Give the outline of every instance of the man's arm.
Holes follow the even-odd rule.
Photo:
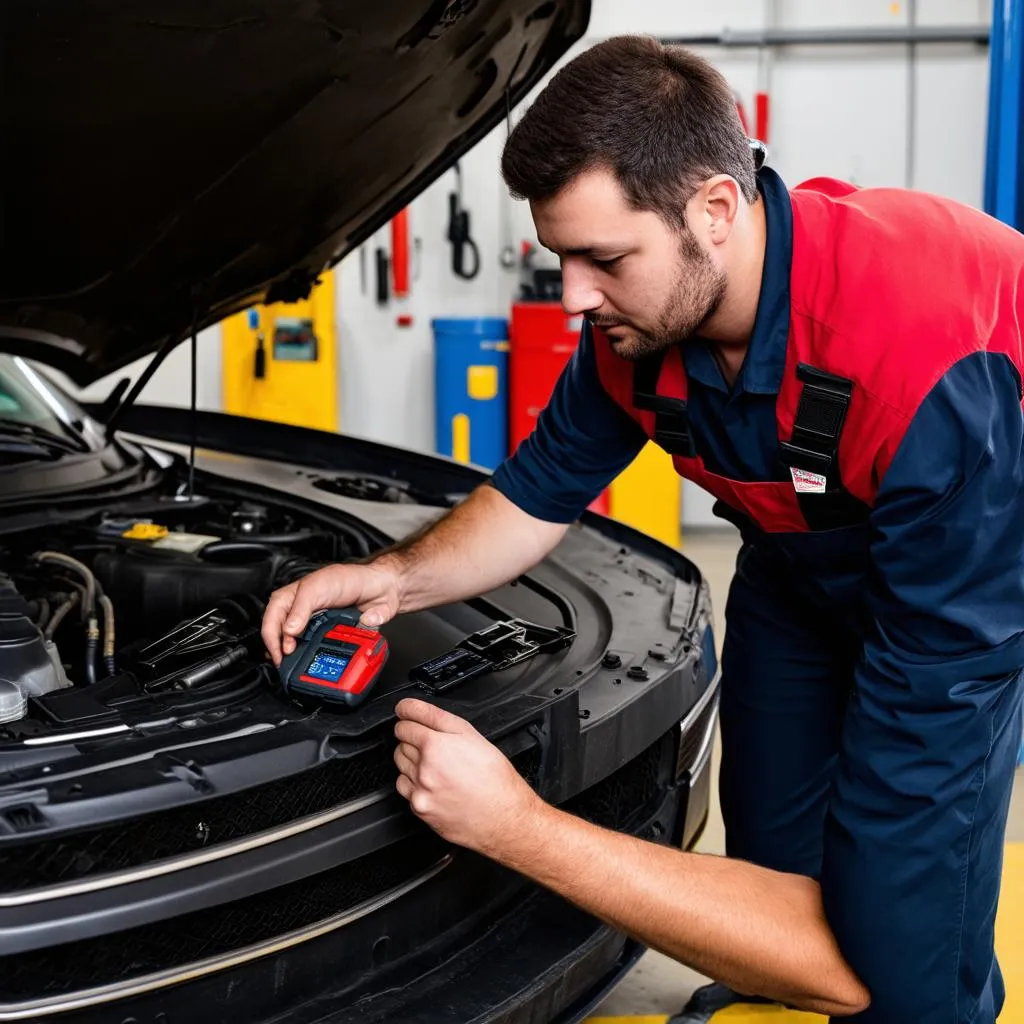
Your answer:
[[[400,579],[399,611],[405,612],[478,595],[519,575],[548,555],[591,501],[634,459],[647,440],[639,426],[606,393],[598,378],[591,328],[586,324],[576,351],[563,371],[533,433],[472,497],[413,541],[402,544],[383,556]]]
[[[517,577],[547,556],[564,536],[569,524],[547,521],[528,514],[488,483],[477,488],[471,495],[428,529],[381,554],[373,561],[377,566],[389,569],[398,582],[395,614],[415,611],[479,595]]]
[[[797,1008],[832,1016],[851,1015],[868,1007],[869,993],[842,957],[824,914],[819,883],[802,875],[775,872],[744,861],[680,851],[601,828],[543,804],[525,828],[515,831],[502,845],[498,861],[550,889],[624,933],[739,992],[767,997]]]
[[[548,405],[541,413],[535,431],[495,473],[493,478],[426,530],[381,553],[368,563],[327,566],[273,593],[264,616],[261,636],[275,665],[293,649],[310,616],[321,607],[359,606],[365,624],[377,627],[400,613],[428,608],[482,594],[524,573],[551,552],[589,503],[634,459],[646,440],[638,425],[608,396],[598,378],[592,340],[587,327],[571,360],[561,375]]]
[[[858,1012],[868,1005],[869,995],[842,957],[824,916],[819,885],[809,878],[772,871],[742,861],[681,852],[590,824],[542,802],[500,752],[462,719],[426,702],[406,699],[398,704],[396,763],[401,773],[396,786],[421,818],[448,840],[480,853],[554,891],[611,926],[738,991],[763,995],[799,1008],[837,1016]]]

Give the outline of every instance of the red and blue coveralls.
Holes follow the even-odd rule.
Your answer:
[[[729,855],[820,879],[827,917],[850,964],[872,992],[872,1005],[857,1021],[993,1024],[1005,994],[992,943],[1006,818],[1021,734],[1024,681],[1024,355],[1024,237],[979,212],[939,197],[817,179],[791,190],[767,167],[758,173],[767,219],[766,258],[756,322],[746,359],[732,388],[725,382],[707,344],[697,339],[641,364],[619,359],[598,330],[587,328],[533,434],[494,474],[493,485],[528,513],[547,521],[572,522],[651,438],[672,453],[677,470],[717,496],[716,513],[740,526],[743,542],[728,600],[722,664],[722,802]]]

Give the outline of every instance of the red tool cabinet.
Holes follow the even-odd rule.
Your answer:
[[[538,415],[547,403],[562,370],[576,348],[583,322],[583,317],[567,315],[558,302],[513,302],[509,328],[509,443],[511,452],[532,432]],[[595,511],[608,515],[609,495],[607,490],[589,506]]]

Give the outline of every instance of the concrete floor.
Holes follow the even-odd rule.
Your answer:
[[[649,952],[595,1012],[597,1018],[671,1014],[677,1012],[685,1003],[693,989],[708,980],[657,952]],[[724,628],[724,608],[739,545],[738,533],[724,529],[695,533],[684,540],[683,551],[699,567],[710,583],[715,614],[716,637],[720,649]],[[725,848],[724,827],[717,798],[719,747],[716,743],[713,759],[713,782],[709,821],[698,847],[699,852],[721,855]],[[1007,842],[1024,843],[1024,771],[1019,768],[1008,829]],[[1005,1011],[1000,1020],[1002,1024],[1012,1024]],[[1014,994],[1008,977],[1008,991]]]

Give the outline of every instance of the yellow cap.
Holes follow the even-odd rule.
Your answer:
[[[151,523],[138,522],[133,524],[131,528],[124,532],[122,536],[127,539],[142,540],[157,540],[167,536],[169,532],[168,528],[164,526]]]

